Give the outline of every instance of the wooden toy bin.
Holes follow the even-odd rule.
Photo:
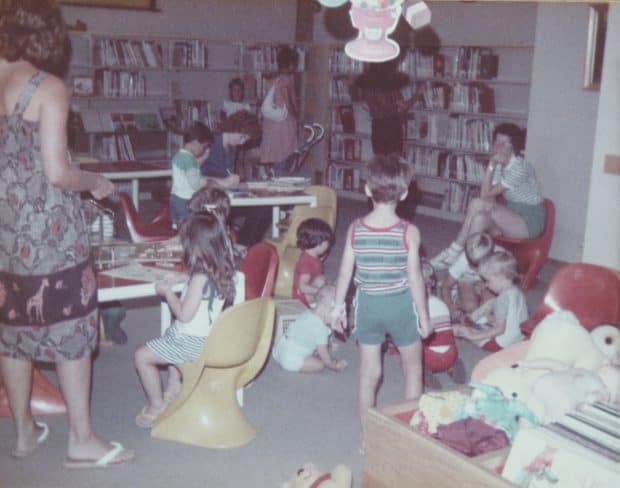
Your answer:
[[[412,412],[419,406],[416,400],[379,409],[370,409],[367,419],[367,428],[366,443],[363,465],[363,488],[411,487],[416,486],[427,488],[436,487],[477,487],[511,487],[515,486],[498,475],[509,453],[509,447],[470,458],[432,438],[416,431],[408,422]]]

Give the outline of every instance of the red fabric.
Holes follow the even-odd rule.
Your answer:
[[[509,442],[506,432],[486,424],[481,420],[468,417],[451,423],[446,425],[439,425],[435,437],[443,443],[470,457],[476,456],[508,446]]]
[[[495,338],[493,338],[485,343],[482,347],[485,351],[492,352],[497,352],[502,350],[503,348],[496,342]]]
[[[309,305],[304,294],[300,291],[299,286],[300,277],[305,274],[310,275],[310,281],[323,274],[323,263],[319,258],[312,256],[306,252],[302,252],[295,267],[293,278],[293,287],[292,298],[299,300],[307,306]]]

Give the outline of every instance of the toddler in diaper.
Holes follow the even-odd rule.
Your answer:
[[[273,349],[272,356],[286,371],[309,373],[317,373],[322,371],[326,368],[339,372],[345,369],[347,362],[343,360],[337,360],[331,357],[329,350],[329,339],[332,332],[331,325],[332,321],[330,314],[334,306],[335,290],[334,285],[325,285],[317,291],[312,308],[301,313],[295,321],[289,325],[286,331],[277,341]]]

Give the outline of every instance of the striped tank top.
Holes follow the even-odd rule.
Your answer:
[[[354,283],[358,289],[370,294],[390,294],[402,291],[409,287],[407,270],[408,248],[406,240],[406,235],[409,223],[401,220],[389,228],[375,228],[367,226],[361,218],[355,222],[352,237],[352,246],[355,258],[356,268]]]

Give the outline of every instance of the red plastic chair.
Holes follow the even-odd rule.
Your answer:
[[[155,242],[166,240],[176,236],[177,232],[173,227],[168,204],[166,201],[152,221],[148,223],[142,221],[136,209],[130,196],[126,193],[120,191],[119,198],[125,215],[125,219],[132,241],[136,243]]]
[[[522,286],[523,290],[528,290],[533,286],[537,275],[547,259],[553,238],[555,221],[555,206],[551,200],[545,198],[544,203],[546,211],[546,220],[542,235],[534,239],[519,239],[502,236],[498,236],[495,240],[497,244],[503,247],[514,255],[517,261],[518,270],[523,276]]]
[[[551,312],[563,309],[572,311],[584,327],[589,330],[601,324],[612,324],[620,327],[620,275],[616,272],[604,267],[592,264],[578,263],[567,265],[558,270],[552,279],[545,293],[543,301],[533,315],[520,325],[524,334],[529,336],[540,321]]]
[[[58,414],[62,414],[66,413],[66,407],[63,396],[57,388],[35,367],[33,370],[33,382],[31,399],[30,404],[33,415],[38,416]],[[4,386],[0,382],[0,417],[10,417],[11,413],[8,404],[8,400]]]
[[[278,256],[275,247],[265,242],[260,242],[250,247],[240,266],[241,271],[245,274],[245,299],[249,300],[260,297],[268,297],[272,296],[275,283],[276,273],[278,265]]]

